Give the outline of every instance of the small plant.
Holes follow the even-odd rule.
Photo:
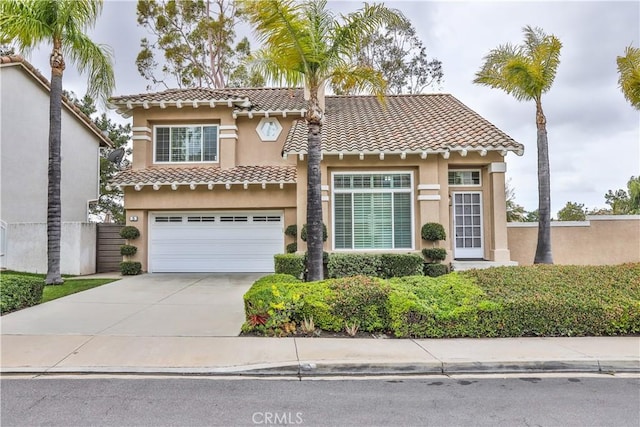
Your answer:
[[[431,277],[436,277],[444,275],[448,273],[448,268],[446,265],[438,263],[424,263],[424,275]]]
[[[297,225],[295,224],[293,224],[286,227],[284,234],[291,237],[297,237]]]
[[[291,243],[286,246],[286,252],[290,254],[293,253],[297,252],[297,243],[293,242],[295,243]]]
[[[312,335],[315,334],[316,328],[313,320],[313,316],[311,316],[307,319],[305,315],[301,324],[301,330],[304,334],[308,335]]]
[[[304,224],[301,233],[301,239],[306,242],[307,240],[307,224]],[[327,242],[326,241],[328,237],[328,233],[326,225],[324,223],[322,224],[323,228],[323,242]]]
[[[351,337],[355,337],[357,334],[359,327],[359,325],[355,321],[351,323],[345,321],[345,332]]]
[[[124,226],[120,231],[120,236],[125,239],[130,240],[134,240],[140,236],[140,231],[134,226]]]
[[[438,262],[443,260],[446,259],[447,253],[446,249],[442,248],[426,248],[422,250],[422,254],[423,254],[425,258],[429,259],[434,262]]]
[[[120,263],[120,270],[123,276],[124,275],[137,275],[141,273],[142,269],[141,263],[140,262],[128,261],[124,261]]]
[[[422,239],[433,242],[446,239],[446,234],[444,228],[441,224],[437,223],[427,223],[422,226],[421,233]]]
[[[136,254],[137,252],[137,247],[132,245],[122,245],[120,248],[120,254],[123,256],[132,256]]]

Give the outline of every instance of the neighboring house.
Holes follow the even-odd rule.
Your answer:
[[[0,56],[0,218],[2,225],[2,267],[24,271],[46,272],[47,259],[46,255],[47,241],[46,234],[48,175],[49,97],[50,86],[48,80],[37,70],[19,55]],[[86,226],[89,202],[97,200],[99,192],[99,147],[108,147],[112,144],[91,121],[75,106],[64,98],[62,112],[62,170],[61,195],[63,230],[61,269],[63,273],[74,274],[91,273],[91,262],[95,268],[95,248],[81,246],[91,239],[91,233]]]
[[[303,89],[275,88],[241,89],[196,89],[176,90],[111,98],[111,106],[125,117],[133,116],[133,167],[120,173],[111,184],[124,189],[128,224],[137,226],[141,230],[136,258],[147,272],[273,271],[273,254],[285,252],[285,244],[293,241],[282,233],[288,225],[298,224],[298,252],[306,250],[299,232],[306,221],[307,127],[304,118],[306,103]],[[449,94],[388,96],[384,108],[374,96],[326,96],[326,121],[323,127],[322,194],[324,222],[329,230],[325,248],[328,252],[418,252],[432,243],[421,240],[421,226],[429,221],[443,224],[449,240],[439,243],[449,251],[448,260],[470,259],[509,263],[505,205],[505,156],[510,150],[521,155],[524,147]]]

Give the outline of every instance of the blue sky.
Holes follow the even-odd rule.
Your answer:
[[[496,2],[474,1],[386,1],[387,6],[399,9],[412,21],[427,49],[428,55],[442,60],[444,72],[444,83],[431,91],[452,94],[526,147],[524,156],[519,157],[512,153],[507,156],[508,170],[507,174],[516,193],[516,201],[530,211],[537,207],[537,194],[535,106],[530,102],[519,102],[501,91],[475,85],[471,82],[489,50],[507,42],[517,44],[522,41],[522,28],[527,25],[537,26],[559,38],[563,44],[559,69],[554,85],[542,100],[547,119],[550,151],[552,211],[554,215],[568,201],[582,203],[589,207],[604,207],[604,194],[610,189],[624,188],[630,175],[640,175],[640,115],[624,99],[617,85],[616,56],[622,55],[627,45],[640,46],[640,2],[593,2],[561,1],[539,2],[505,1]],[[109,45],[114,49],[117,87],[114,96],[145,92],[147,83],[137,72],[135,62],[140,38],[146,36],[146,30],[137,26],[134,1],[107,0],[101,18],[91,34],[95,41]],[[86,78],[77,75],[68,63],[63,85],[81,96],[85,90]],[[28,59],[48,77],[48,48],[34,51]],[[329,6],[337,12],[347,12],[357,8],[363,3],[352,1],[330,1]]]

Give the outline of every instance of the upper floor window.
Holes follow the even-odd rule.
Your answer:
[[[480,170],[450,170],[448,173],[448,184],[451,186],[481,186]]]
[[[175,126],[155,126],[155,130],[154,161],[158,163],[218,162],[218,125],[177,125]]]

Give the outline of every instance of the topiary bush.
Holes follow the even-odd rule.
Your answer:
[[[140,231],[134,226],[124,226],[120,231],[120,236],[125,239],[129,240],[133,240],[137,239],[140,235]]]
[[[122,275],[137,275],[141,273],[142,269],[141,263],[139,262],[129,261],[125,261],[120,263],[120,270]]]
[[[0,275],[0,313],[5,314],[17,310],[39,304],[42,299],[44,284],[44,279],[40,277],[36,277],[17,275],[4,273]]]
[[[293,224],[286,227],[284,234],[291,237],[297,237],[297,225],[295,224]]]
[[[421,250],[424,257],[433,261],[433,262],[437,262],[445,260],[447,255],[447,252],[445,248],[426,248]]]
[[[286,253],[293,253],[297,252],[297,243],[293,242],[295,243],[291,243],[286,246]]]
[[[293,276],[297,278],[301,278],[305,270],[305,256],[296,254],[278,254],[274,256],[274,261],[275,267],[274,269],[276,274],[287,274]]]
[[[137,247],[132,245],[123,245],[121,246],[120,247],[120,254],[123,256],[132,256],[136,254],[137,252]]]
[[[305,241],[306,243],[307,239],[307,224],[304,224],[301,233],[301,240]],[[326,225],[324,223],[322,224],[323,228],[323,242],[327,242],[326,241],[328,237],[328,233]]]
[[[437,263],[424,263],[424,275],[431,277],[436,277],[444,275],[448,273],[448,268],[446,265]]]
[[[381,268],[381,277],[386,278],[399,277],[417,275],[423,275],[423,268],[424,260],[420,255],[414,254],[380,254]]]
[[[337,278],[355,276],[361,275],[365,276],[380,277],[382,272],[381,268],[382,264],[381,255],[375,254],[358,254],[332,253],[329,257],[327,265],[328,275],[331,278]]]
[[[444,228],[440,223],[427,223],[422,226],[421,233],[422,239],[433,242],[446,239],[446,234]]]
[[[355,276],[328,281],[328,287],[332,291],[327,302],[333,315],[339,318],[341,322],[341,330],[345,323],[358,325],[359,330],[370,332],[386,330],[388,326],[387,298],[391,288],[388,283],[380,279],[362,276]]]

